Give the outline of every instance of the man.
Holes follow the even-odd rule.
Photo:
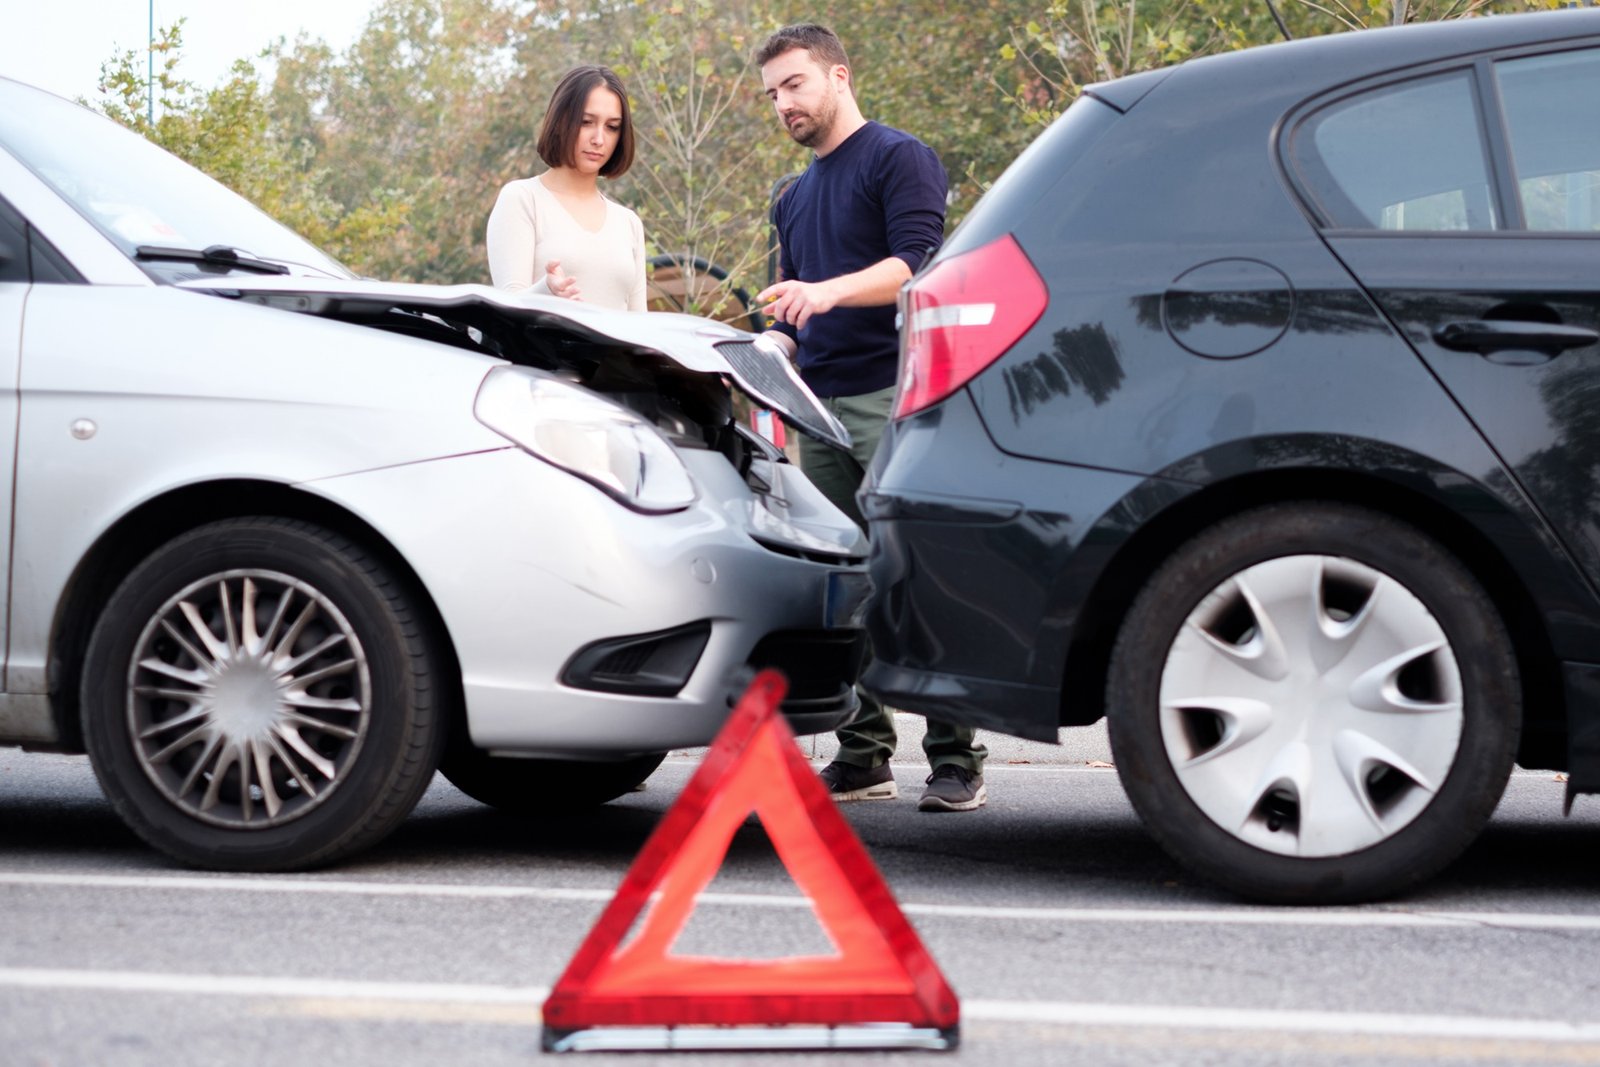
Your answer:
[[[808,168],[774,205],[773,218],[781,243],[782,280],[757,296],[775,323],[760,342],[796,359],[803,379],[851,432],[854,447],[848,454],[802,438],[802,468],[824,494],[865,528],[855,497],[888,418],[898,369],[898,341],[894,307],[898,291],[942,241],[947,179],[935,152],[911,135],[864,119],[853,94],[852,75],[844,48],[832,30],[811,23],[780,28],[755,53],[764,88],[789,136],[816,153]],[[858,718],[838,732],[840,752],[820,776],[836,800],[893,799],[898,793],[888,762],[897,742],[892,713],[864,692]],[[971,730],[929,720],[923,746],[932,768],[918,810],[967,812],[987,802],[981,770],[986,753]]]

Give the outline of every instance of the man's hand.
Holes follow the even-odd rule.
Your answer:
[[[552,295],[573,300],[581,300],[580,292],[575,278],[568,275],[561,269],[560,260],[551,260],[546,265],[547,279],[547,285]]]
[[[757,303],[768,305],[760,309],[778,322],[791,324],[797,329],[803,328],[812,315],[825,313],[838,305],[839,298],[831,281],[811,283],[785,279],[757,294]]]
[[[892,256],[859,271],[818,282],[781,281],[757,294],[756,301],[766,306],[760,309],[778,322],[791,324],[798,330],[814,315],[825,313],[837,307],[868,307],[894,304],[900,287],[912,276],[905,260]]]

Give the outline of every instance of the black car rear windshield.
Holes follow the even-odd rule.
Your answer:
[[[1027,208],[1049,193],[1075,162],[1087,156],[1092,145],[1120,118],[1119,111],[1090,95],[1082,95],[1016,158],[947,240],[941,254],[954,254],[977,247],[1007,232],[1027,215]]]

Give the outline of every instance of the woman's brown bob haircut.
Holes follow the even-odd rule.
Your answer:
[[[600,168],[599,174],[606,177],[621,177],[631,166],[634,156],[634,137],[628,95],[619,77],[609,68],[602,66],[579,66],[565,74],[554,91],[540,128],[536,149],[542,160],[551,167],[575,166],[577,143],[588,96],[596,87],[604,87],[617,95],[621,106],[621,128],[618,142],[610,157]]]

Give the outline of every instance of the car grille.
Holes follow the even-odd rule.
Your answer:
[[[717,346],[718,351],[725,357],[736,373],[752,391],[761,394],[761,399],[782,409],[784,414],[798,427],[817,436],[827,438],[834,435],[814,399],[805,392],[785,366],[778,365],[778,358],[752,344],[744,342],[729,342]]]
[[[844,710],[854,704],[853,687],[864,665],[868,643],[863,630],[797,630],[775,632],[762,639],[751,653],[749,664],[756,669],[772,668],[782,671],[790,687],[780,708],[785,715],[825,713]]]

